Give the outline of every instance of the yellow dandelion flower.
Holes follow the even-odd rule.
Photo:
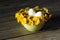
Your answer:
[[[21,19],[19,18],[21,17],[17,17],[17,22],[19,23]]]
[[[21,20],[25,17],[21,14],[20,13],[19,17]]]
[[[25,23],[26,25],[26,18],[23,18],[21,22],[23,26]]]
[[[24,11],[26,13],[28,13],[29,7],[26,7]]]
[[[35,21],[39,18],[37,17],[33,17],[33,19],[31,20]]]
[[[17,18],[18,23],[21,22],[24,17],[21,13]]]
[[[19,13],[16,13],[15,16],[15,18],[18,18],[19,17]]]
[[[31,16],[28,16],[27,19],[30,19]]]
[[[28,23],[29,25],[33,25],[33,21],[30,19],[28,19],[29,22]]]
[[[34,17],[32,20],[33,20],[35,25],[37,25],[41,22],[40,21],[38,17]]]
[[[16,17],[18,24],[19,22],[19,13],[16,13],[15,15],[15,19]]]
[[[45,10],[47,14],[48,13],[48,9],[47,8],[43,8],[44,10],[44,12]]]
[[[42,17],[39,18],[43,21],[41,22],[43,22],[47,21],[44,17],[43,15]]]
[[[19,10],[20,13],[25,11],[23,10],[25,9],[23,9]]]
[[[37,25],[41,22],[40,21],[38,18],[36,22],[35,20],[35,25]]]
[[[35,10],[39,10],[40,9],[39,6],[34,7]]]

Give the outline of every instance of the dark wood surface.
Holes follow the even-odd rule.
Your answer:
[[[44,29],[43,27],[41,31],[46,30],[44,31],[51,30],[49,31],[55,30],[59,31],[57,30],[60,29],[60,1],[58,0],[37,0],[39,1],[33,0],[28,1],[30,0],[23,1],[25,0],[0,0],[0,39],[8,39],[18,37],[20,37],[24,35],[31,34],[31,32],[28,32],[21,24],[17,23],[15,17],[14,16],[17,11],[22,8],[28,7],[32,7],[37,6],[37,5],[42,7],[46,7],[50,10],[53,15],[51,19],[47,22],[46,23],[44,26]],[[47,33],[47,32],[46,31],[46,33]],[[52,33],[51,32],[51,34],[52,34]],[[43,35],[43,34],[42,33],[42,35]],[[57,34],[56,33],[56,35],[57,35]],[[59,37],[60,37],[60,36],[59,35]]]
[[[60,40],[60,30],[53,30],[51,31],[46,31],[40,32],[33,34],[20,37],[9,39],[6,40]]]

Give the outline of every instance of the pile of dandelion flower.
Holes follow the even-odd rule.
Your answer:
[[[44,7],[45,8],[39,8],[41,7],[37,6],[33,8],[31,8],[27,7],[27,8],[19,10],[15,15],[15,17],[17,20],[17,22],[22,24],[23,25],[27,24],[30,25],[38,25],[42,23],[42,22],[46,22],[49,18],[50,20],[51,15],[52,14],[50,14],[48,9]]]

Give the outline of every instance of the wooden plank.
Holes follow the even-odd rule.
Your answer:
[[[60,28],[59,30],[55,30],[49,31],[40,32],[33,34],[20,37],[8,39],[6,40],[60,40]]]
[[[0,39],[11,38],[11,37],[15,37],[23,35],[30,34],[30,32],[29,32],[20,24],[19,24],[15,21],[10,21],[12,22],[8,22],[0,24]]]

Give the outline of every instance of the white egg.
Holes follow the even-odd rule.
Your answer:
[[[35,13],[34,9],[30,8],[28,11],[28,15],[33,16],[39,17],[42,16],[42,12],[40,11],[39,11]]]
[[[36,13],[35,12],[32,8],[28,10],[28,15],[32,16]]]
[[[42,12],[40,11],[36,13],[33,15],[39,17],[42,16]]]

